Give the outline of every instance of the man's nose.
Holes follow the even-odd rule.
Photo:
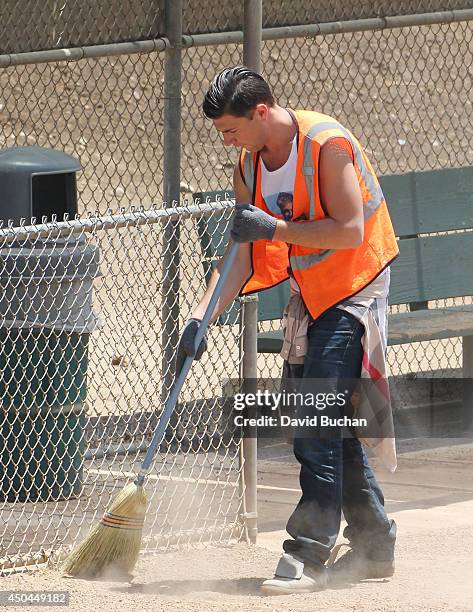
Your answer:
[[[223,134],[224,141],[224,145],[228,146],[234,144],[235,144],[235,139],[234,135],[230,134]]]

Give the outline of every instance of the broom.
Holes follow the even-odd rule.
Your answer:
[[[161,442],[174,409],[181,389],[193,362],[193,357],[186,357],[182,369],[174,383],[172,390],[164,408],[152,440],[135,481],[126,485],[114,500],[99,522],[91,531],[89,535],[66,559],[63,565],[63,572],[68,576],[87,578],[95,578],[108,575],[128,577],[135,566],[139,554],[147,501],[143,486],[144,481],[158,446]],[[208,327],[210,318],[229,274],[238,249],[238,244],[234,243],[230,249],[224,263],[223,268],[195,337],[195,345],[196,351]]]

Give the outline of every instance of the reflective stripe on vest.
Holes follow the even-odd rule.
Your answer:
[[[303,270],[310,268],[314,265],[326,259],[336,251],[333,249],[326,249],[317,253],[305,255],[290,255],[290,261],[292,269]]]
[[[247,150],[245,153],[244,160],[243,173],[246,185],[250,192],[251,197],[253,193],[254,181],[254,168],[252,156]]]
[[[309,219],[313,219],[315,215],[315,199],[313,185],[313,177],[315,173],[312,154],[312,140],[317,134],[330,129],[339,129],[352,145],[356,162],[362,177],[368,189],[372,195],[370,199],[363,206],[364,221],[366,222],[374,213],[385,199],[380,188],[372,174],[367,168],[359,148],[353,141],[349,132],[339,124],[330,122],[318,124],[310,128],[304,139],[303,173],[305,178],[307,190],[310,198],[310,215]],[[317,253],[306,255],[291,255],[290,259],[291,267],[298,270],[305,270],[324,260],[336,251],[335,249],[327,249]]]
[[[315,219],[315,200],[313,179],[315,172],[312,155],[312,150],[311,129],[305,137],[304,142],[303,160],[302,167],[302,172],[305,179],[306,186],[310,201],[309,221]]]

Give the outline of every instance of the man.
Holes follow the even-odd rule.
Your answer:
[[[233,177],[236,205],[231,236],[240,246],[232,276],[226,284],[212,318],[216,318],[236,296],[268,288],[290,278],[291,297],[286,314],[284,377],[300,379],[359,379],[368,331],[366,312],[383,339],[384,320],[376,313],[385,312],[389,280],[389,265],[399,252],[380,185],[361,145],[350,132],[331,117],[312,111],[294,111],[278,106],[265,79],[242,65],[223,70],[214,78],[204,100],[203,111],[223,137],[224,144],[242,149]],[[352,548],[334,564],[329,575],[349,581],[393,575],[396,525],[385,516],[384,499],[358,439],[316,436],[294,438],[294,453],[301,466],[300,477],[302,496],[287,524],[288,539],[273,578],[263,582],[262,589],[267,595],[316,591],[327,586],[327,562],[338,535],[342,509],[348,525],[344,532]],[[193,352],[195,334],[219,275],[220,262],[202,299],[184,329],[178,351],[178,362]],[[280,193],[292,201],[290,218],[277,204]],[[303,330],[304,346],[294,342]],[[203,341],[196,357],[207,347]]]

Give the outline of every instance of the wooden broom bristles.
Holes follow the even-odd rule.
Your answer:
[[[125,576],[130,574],[137,561],[141,545],[142,531],[147,502],[143,487],[131,482],[119,493],[108,510],[97,525],[92,530],[87,538],[75,549],[71,553],[64,562],[63,570],[66,575],[77,577],[92,578],[107,575]]]

